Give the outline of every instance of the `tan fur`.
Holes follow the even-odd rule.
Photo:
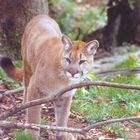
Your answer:
[[[9,57],[0,55],[0,67],[2,67],[6,74],[11,78],[19,82],[22,82],[23,78],[23,69],[21,69],[14,66],[16,65],[14,65]]]
[[[17,81],[20,82],[23,80],[23,70],[19,68],[16,67],[14,68],[7,67],[9,68],[5,69],[5,73],[6,72],[8,76]]]
[[[50,97],[55,94],[61,89],[67,86],[72,83],[72,79],[76,77],[81,77],[83,74],[83,68],[88,68],[92,66],[94,51],[93,53],[90,51],[96,50],[98,46],[98,42],[94,41],[87,44],[81,41],[71,41],[66,37],[62,35],[60,30],[57,24],[54,20],[47,16],[43,15],[39,15],[31,20],[26,27],[22,39],[22,55],[24,67],[23,74],[23,82],[25,87],[24,96],[24,102],[29,102],[29,101],[44,97]],[[56,123],[57,126],[67,126],[68,118],[69,117],[71,104],[74,91],[70,91],[56,101],[54,102]],[[36,106],[28,109],[27,112],[27,119],[26,117],[28,123],[40,123],[40,116],[41,106]],[[57,139],[62,140],[74,140],[74,137],[72,135],[62,132],[56,132]],[[39,136],[39,132],[33,131],[32,129],[28,131],[37,137]],[[81,60],[85,60],[82,64]]]

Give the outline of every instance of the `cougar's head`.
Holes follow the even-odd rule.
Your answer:
[[[86,43],[82,41],[71,41],[67,36],[63,35],[62,37],[62,41],[64,49],[63,61],[64,63],[64,72],[67,77],[71,79],[78,79],[82,76],[87,73],[87,71],[91,69],[92,68],[93,60],[95,54],[97,49],[99,46],[99,44],[97,40],[93,40],[87,43]]]

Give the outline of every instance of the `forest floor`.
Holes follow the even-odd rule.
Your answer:
[[[123,122],[123,125],[126,126],[125,129],[128,135],[127,134],[127,138],[117,138],[116,134],[114,132],[108,131],[104,131],[103,132],[102,127],[94,128],[96,129],[92,129],[85,135],[87,136],[83,136],[79,134],[74,134],[77,139],[80,140],[140,140],[140,127],[139,127],[128,125],[130,123],[126,122]],[[111,55],[111,54],[103,58],[98,59],[95,61],[95,65],[94,70],[97,72],[104,71],[109,69],[113,69],[113,68],[117,62],[118,63],[128,57],[128,55],[121,55],[121,53],[124,49],[124,52],[126,49],[121,48],[119,49],[114,51],[113,55]],[[15,95],[4,95],[0,94],[0,113],[5,112],[10,108],[15,108],[13,107],[21,105],[22,99],[22,93],[18,93]],[[42,124],[56,125],[54,123],[54,110],[52,105],[51,103],[47,105],[42,104]],[[78,115],[80,114],[72,113],[70,116],[69,122],[69,126],[71,127],[82,128],[90,124],[89,122],[82,122],[78,119]],[[15,132],[16,131],[12,129],[8,129],[6,130],[0,129],[0,140],[7,140],[11,139],[11,138]],[[25,122],[25,111],[21,111],[23,112],[20,112],[15,115],[8,118],[8,121],[17,122]],[[41,130],[41,140],[53,140],[54,138],[54,132],[49,131]],[[6,83],[4,81],[0,80],[0,91],[5,90],[5,89],[8,90],[10,89],[10,86]]]
[[[132,126],[127,125],[130,123],[126,122],[126,121],[122,123],[126,126],[125,132],[126,131],[128,134],[127,138],[117,138],[115,133],[110,131],[106,131],[106,132],[102,130],[102,127],[97,127],[99,128],[91,129],[87,134],[86,132],[86,136],[83,136],[79,134],[74,134],[77,139],[80,140],[140,140],[140,127]],[[21,104],[21,100],[22,96],[21,94],[17,94],[16,96],[3,96],[0,103],[0,111],[1,113],[7,111],[8,111],[9,108],[13,108]],[[42,123],[45,124],[54,125],[54,110],[52,105],[51,103],[48,105],[42,105]],[[69,126],[71,127],[78,128],[82,128],[90,124],[91,123],[85,122],[83,122],[79,121],[78,116],[76,113],[72,113],[69,120]],[[0,129],[0,140],[10,140],[11,138],[15,133],[15,129],[10,129],[4,130]],[[8,118],[8,121],[17,122],[25,122],[25,112],[21,111],[23,112],[20,112],[15,115]],[[54,132],[50,131],[41,130],[41,139],[39,140],[54,140]]]

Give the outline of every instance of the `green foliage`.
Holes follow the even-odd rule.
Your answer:
[[[36,138],[35,138],[31,135],[26,133],[23,131],[18,131],[14,134],[14,138],[13,136],[12,140],[36,140]]]
[[[12,79],[8,77],[4,71],[0,68],[0,79],[4,81],[4,83],[8,84],[8,87],[11,89],[18,88],[20,85],[21,87],[21,85]],[[18,60],[16,64],[16,66],[21,68],[22,66],[22,60]]]
[[[48,124],[48,119],[46,117],[42,117],[44,118],[41,118],[41,124],[46,125]]]
[[[20,68],[22,68],[23,65],[22,60],[19,60],[16,62],[16,66]]]
[[[138,112],[140,108],[139,103],[140,105],[139,97],[140,91],[135,91],[123,89],[111,88],[99,87],[101,88],[95,87],[93,87],[88,90],[83,91],[82,89],[77,91],[76,98],[72,107],[72,110],[78,112],[82,112],[84,113],[84,117],[86,120],[93,121],[98,121],[102,120],[107,117],[110,116],[114,118],[117,118],[130,115],[134,112]],[[124,81],[121,83],[128,83],[125,76],[123,76],[117,81],[112,78],[111,81],[113,82],[117,82]],[[139,80],[133,79],[132,79],[131,83],[139,82]],[[108,77],[107,81],[110,81]]]
[[[9,121],[15,122],[17,119],[17,117],[16,116],[11,116],[6,119]]]
[[[53,6],[53,10],[55,14],[53,15],[59,24],[62,30],[62,32],[66,34],[73,39],[77,38],[77,35],[79,39],[81,39],[83,38],[83,34],[87,34],[90,33],[95,30],[99,28],[104,26],[107,18],[106,14],[107,13],[103,12],[103,8],[105,7],[95,8],[88,6],[79,5],[76,3],[71,1],[61,0],[52,0]],[[79,36],[79,29],[81,34]]]
[[[105,131],[115,132],[115,134],[119,137],[125,138],[127,135],[125,131],[124,130],[124,126],[118,123],[114,124],[110,124],[105,127]]]
[[[11,90],[12,89],[16,88],[20,86],[17,82],[7,76],[5,72],[0,68],[0,79],[4,81],[4,82],[8,84],[8,88],[9,86]],[[22,60],[18,60],[16,63],[16,66],[20,68],[21,68],[23,64],[22,65]]]
[[[129,58],[120,63],[115,66],[116,69],[124,68],[135,67],[140,65],[140,55],[138,54],[133,53],[139,51],[138,47],[134,45],[130,45],[132,46],[129,46],[129,51],[132,51],[130,52],[129,52],[128,57]]]
[[[12,80],[8,78],[3,70],[0,68],[0,79],[7,80],[7,81]]]
[[[121,68],[135,67],[136,65],[136,58],[128,58],[127,60],[123,61],[123,62],[116,65],[115,67],[116,69]]]
[[[85,89],[83,88],[78,90],[75,96],[76,96],[74,101],[73,102],[72,107],[72,111],[82,113],[83,115],[79,117],[82,121],[84,120],[93,122],[98,121],[104,120],[108,118],[120,118],[126,116],[130,116],[140,111],[140,101],[139,99],[140,95],[140,91],[138,90],[121,89],[117,88],[103,87],[97,87],[93,86],[95,87],[90,87]],[[139,85],[140,80],[134,75],[136,74],[126,75],[128,74],[124,75],[115,75],[110,77],[104,78],[104,81],[122,83]],[[137,66],[138,62],[137,63],[138,58],[134,57],[130,57],[130,58],[117,65],[116,68],[121,68],[128,67]],[[123,137],[127,134],[122,130],[120,125],[116,124],[111,125],[107,126],[107,128],[113,130],[111,131],[115,131],[116,135]],[[97,80],[102,80],[102,79],[98,77]],[[96,78],[97,77],[93,78],[96,79]]]
[[[4,71],[0,68],[0,79],[2,80],[9,85],[10,89],[12,89],[20,86],[13,80],[6,75]]]

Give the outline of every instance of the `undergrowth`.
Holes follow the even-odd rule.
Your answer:
[[[19,87],[19,84],[15,81],[8,77],[3,70],[0,68],[0,89],[3,88],[3,87],[1,87],[1,83],[3,81],[3,84],[2,84],[4,86],[4,88],[6,88],[6,89],[13,89]],[[1,80],[3,80],[1,81]],[[4,85],[3,84],[4,84]]]
[[[73,102],[72,107],[72,111],[75,112],[79,112],[79,114],[83,114],[78,116],[79,120],[93,122],[105,120],[113,118],[118,118],[130,116],[137,113],[138,112],[140,112],[140,101],[139,99],[140,95],[140,91],[138,90],[123,89],[108,87],[103,87],[93,86],[95,87],[84,88],[78,89]],[[129,84],[139,85],[140,80],[138,79],[137,78],[135,74],[127,75],[128,74],[120,75],[118,75],[120,74],[105,78],[97,77],[95,76],[94,80],[102,80],[110,82],[122,83]],[[133,67],[138,65],[138,58],[130,55],[130,57],[126,60],[116,65],[116,69],[124,68],[129,67]],[[125,137],[126,135],[125,131],[123,129],[119,129],[123,127],[121,123],[119,124],[112,124],[105,127],[108,130],[110,130],[114,131],[116,135],[121,137]]]
[[[105,25],[107,18],[106,11],[105,7],[101,6],[99,7],[101,8],[96,8],[89,5],[85,6],[81,5],[83,4],[78,4],[74,1],[58,0],[51,0],[53,5],[53,6],[50,11],[53,11],[53,17],[56,19],[60,26],[63,33],[67,34],[70,38],[74,40],[78,38],[79,39],[83,39],[84,35],[92,32],[99,28],[103,27]]]
[[[36,140],[36,138],[35,138],[31,135],[26,133],[23,131],[17,131],[14,135],[12,139],[10,140]]]
[[[19,87],[20,85],[21,87],[20,83],[18,83],[12,79],[8,77],[4,71],[0,68],[0,80],[2,80],[0,83],[0,86],[2,81],[3,81],[4,85],[6,85],[7,90],[8,89],[14,89]],[[22,62],[23,61],[19,60],[16,62],[16,66],[20,68],[22,67]],[[2,88],[1,85],[0,88]],[[5,87],[5,86],[4,86],[4,87]]]

